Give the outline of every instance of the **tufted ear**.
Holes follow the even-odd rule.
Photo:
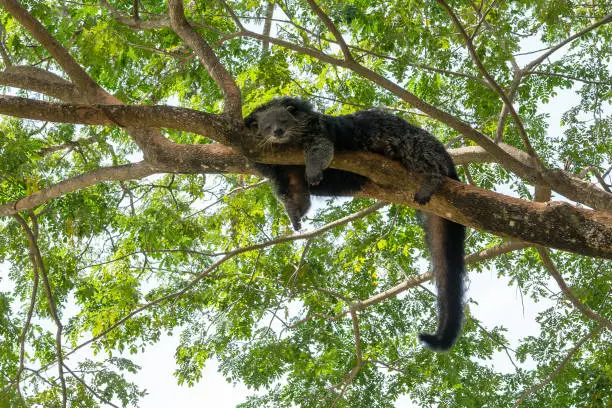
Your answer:
[[[257,130],[257,125],[258,127],[256,116],[253,114],[251,114],[245,118],[244,121],[245,126],[252,130]]]

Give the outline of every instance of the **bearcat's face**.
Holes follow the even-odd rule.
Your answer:
[[[256,113],[254,123],[250,123],[250,128],[257,131],[259,135],[263,137],[263,143],[283,144],[291,142],[296,135],[295,130],[300,127],[299,124],[300,122],[298,117],[296,117],[296,108],[290,105],[285,107],[285,106],[272,107],[263,111]]]

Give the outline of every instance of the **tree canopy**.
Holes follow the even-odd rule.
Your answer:
[[[0,293],[0,406],[135,406],[145,392],[127,378],[140,368],[129,358],[168,334],[180,335],[175,374],[178,384],[195,385],[209,359],[218,359],[221,374],[256,391],[241,407],[390,407],[403,394],[420,407],[603,407],[612,405],[611,291],[612,273],[612,16],[608,1],[540,0],[315,1],[183,0],[0,0],[0,84],[4,91],[0,99],[0,283],[9,289]],[[256,175],[249,163],[303,164],[302,152],[259,148],[241,119],[260,104],[282,94],[307,98],[321,111],[335,116],[373,107],[385,108],[430,131],[447,145],[464,183],[449,180],[425,207],[411,202],[419,177],[394,162],[369,153],[337,154],[331,166],[365,175],[371,180],[355,198],[322,200],[309,214],[306,232],[294,233],[267,183]],[[531,300],[552,302],[539,315],[540,334],[509,342],[502,315],[496,327],[486,327],[468,307],[461,339],[449,353],[436,354],[418,345],[417,332],[435,325],[434,294],[422,285],[431,279],[417,207],[471,227],[466,246],[468,272],[496,270]],[[486,362],[497,353],[506,353],[515,371],[499,371]],[[92,358],[69,358],[88,348]],[[477,303],[479,293],[467,293]]]

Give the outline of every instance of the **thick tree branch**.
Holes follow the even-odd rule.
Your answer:
[[[331,64],[350,69],[393,93],[402,99],[433,118],[449,126],[475,142],[495,157],[495,161],[530,183],[540,183],[545,181],[557,192],[571,200],[585,204],[593,208],[605,210],[612,210],[612,195],[570,175],[565,172],[558,170],[541,169],[543,173],[538,173],[533,162],[531,166],[510,155],[489,137],[453,116],[425,102],[403,88],[381,75],[362,66],[354,61],[346,61],[334,58],[318,50],[302,46],[280,39],[246,30],[235,34],[268,42],[312,57]],[[167,26],[166,20],[161,19],[156,23],[155,28]],[[593,28],[583,30],[583,34]]]
[[[118,126],[133,129],[148,127],[155,128],[171,128],[200,134],[225,144],[234,144],[236,137],[234,127],[245,130],[241,122],[229,121],[222,116],[189,109],[167,106],[133,105],[90,105],[57,103],[6,95],[0,95],[0,114],[30,119],[66,123],[111,126]],[[143,150],[151,150],[150,141],[142,137],[139,141],[144,144]],[[167,139],[160,134],[154,135],[156,143],[166,143]]]
[[[612,214],[576,208],[566,203],[532,203],[448,180],[444,187],[424,209],[466,225],[504,236],[508,236],[533,243],[586,254],[608,258],[612,257]],[[149,162],[156,166],[154,171],[182,172],[224,171],[250,172],[244,157],[221,145],[178,145],[162,137],[160,142],[149,143]],[[362,195],[411,206],[415,206],[411,198],[417,186],[418,175],[411,175],[399,163],[387,160],[378,155],[363,153],[346,153],[337,155],[331,166],[370,177],[374,182],[367,185]],[[303,164],[303,153],[283,150],[269,150],[265,155],[252,151],[253,159],[264,163],[279,164]],[[83,106],[90,115],[89,121],[99,120],[104,124],[108,123],[106,117],[114,117],[116,122],[125,120],[124,114],[132,109],[145,109],[145,107],[124,106],[114,107],[95,107],[99,112],[91,111],[91,107]],[[612,200],[601,199],[602,210],[612,209]],[[206,121],[214,122],[212,115],[197,113]],[[150,107],[165,113],[168,107]],[[69,117],[79,116],[71,107]],[[224,157],[232,160],[231,166],[223,162]],[[593,197],[585,197],[585,201],[593,202]],[[604,195],[610,195],[602,190],[597,190]],[[226,123],[224,129],[232,127]]]
[[[271,37],[266,37],[260,34],[249,31],[245,31],[242,35],[261,40],[267,40],[271,43],[311,56],[325,62],[350,69],[360,75],[394,94],[423,112],[454,129],[479,145],[496,158],[495,161],[525,180],[531,183],[537,183],[546,182],[557,192],[574,201],[583,203],[593,208],[612,211],[612,195],[592,185],[581,180],[577,180],[572,176],[562,171],[545,169],[541,174],[535,169],[526,165],[519,160],[511,156],[488,136],[480,132],[454,116],[420,99],[415,95],[383,76],[353,61],[346,62],[332,57],[322,52]]]
[[[0,72],[0,85],[38,92],[70,103],[86,103],[86,100],[81,95],[77,88],[70,82],[52,73],[37,67],[29,66],[17,66],[13,65]]]
[[[225,95],[225,100],[224,113],[235,119],[242,119],[242,106],[240,90],[231,75],[222,64],[210,46],[191,26],[184,15],[183,0],[168,0],[169,14],[172,28],[177,34],[197,55],[200,61]]]

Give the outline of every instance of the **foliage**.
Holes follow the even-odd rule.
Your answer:
[[[62,352],[65,357],[86,346],[96,354],[93,360],[65,361],[75,375],[63,370],[69,406],[135,405],[145,393],[127,379],[140,368],[128,360],[167,334],[179,333],[175,375],[179,384],[192,385],[201,380],[203,367],[212,357],[220,360],[220,371],[230,382],[240,382],[257,391],[241,407],[390,407],[404,394],[421,407],[510,407],[529,389],[553,373],[574,346],[598,326],[564,300],[534,249],[517,250],[474,265],[472,271],[489,268],[507,276],[523,293],[537,301],[551,299],[555,305],[539,315],[540,335],[509,344],[503,324],[487,329],[469,312],[460,342],[447,354],[435,354],[419,346],[416,335],[435,321],[434,297],[421,286],[367,307],[351,319],[350,307],[427,272],[426,250],[418,216],[412,209],[392,205],[313,237],[260,246],[237,254],[231,252],[290,234],[289,221],[266,184],[251,176],[166,174],[135,181],[106,182],[56,198],[18,216],[30,227],[42,260],[38,267],[25,229],[14,217],[0,220],[0,261],[5,262],[0,279],[12,289],[0,294],[0,406],[61,406],[62,390],[57,368],[56,327],[44,281],[48,279],[62,324]],[[444,8],[434,1],[350,1],[318,2],[352,46],[354,60],[494,138],[503,102],[485,83]],[[102,87],[126,103],[178,105],[208,112],[222,111],[222,94],[204,67],[169,26],[135,30],[110,13],[131,17],[133,2],[120,0],[67,2],[23,0],[24,5]],[[612,158],[611,74],[612,26],[606,25],[579,37],[524,78],[514,98],[532,145],[546,163],[575,173],[604,174]],[[186,14],[242,89],[244,113],[276,95],[301,95],[332,115],[377,106],[385,107],[426,128],[453,147],[471,145],[448,126],[425,116],[358,73],[275,44],[262,56],[260,40],[227,34],[237,29],[222,0],[186,3]],[[104,166],[126,164],[139,159],[139,150],[127,133],[112,127],[69,125],[3,118],[0,124],[0,204],[13,202],[68,178]],[[511,89],[513,81],[512,61],[532,60],[522,52],[552,46],[606,16],[609,2],[539,1],[450,2],[451,7],[472,36],[476,53],[501,88]],[[544,388],[530,395],[521,406],[603,407],[612,405],[609,330],[594,333]],[[557,251],[552,258],[580,302],[609,320],[612,316],[609,299],[612,263]],[[279,39],[340,57],[340,47],[306,1],[277,1],[274,29]],[[14,65],[33,65],[55,73],[63,72],[46,50],[4,9],[0,14],[2,44]],[[531,200],[533,187],[498,164],[474,163],[459,169],[463,177],[476,185]],[[311,230],[374,205],[371,199],[319,199],[307,221]],[[238,0],[227,3],[249,29],[260,30],[268,2]],[[575,106],[558,104],[563,133],[542,108],[560,92],[575,92]],[[467,241],[466,254],[503,244],[503,239],[475,230]],[[166,1],[139,0],[139,18],[148,23],[166,15]],[[498,352],[509,352],[519,365],[514,373],[499,372],[485,363]],[[514,120],[504,124],[504,143],[525,148]],[[179,143],[209,143],[205,136],[166,130],[165,135]],[[36,92],[6,87],[5,93],[47,99]]]

